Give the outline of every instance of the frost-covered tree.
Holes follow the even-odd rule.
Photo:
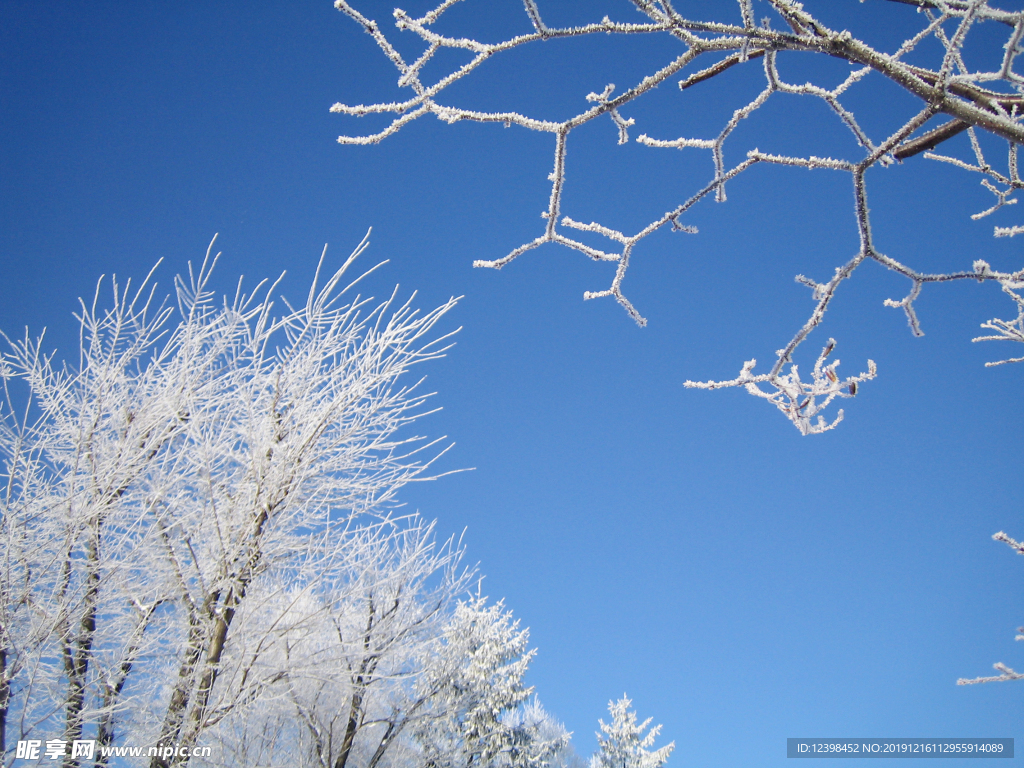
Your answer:
[[[599,745],[590,762],[590,768],[660,768],[668,759],[675,746],[673,742],[654,750],[650,750],[661,729],[661,724],[648,730],[652,717],[638,724],[636,712],[630,709],[631,700],[625,696],[616,702],[609,702],[609,711],[612,718],[610,723],[606,724],[599,719],[600,731],[597,735]]]
[[[414,365],[443,355],[448,337],[428,338],[455,299],[424,315],[392,298],[374,306],[342,282],[365,242],[325,281],[318,270],[304,303],[273,314],[275,282],[218,301],[209,288],[215,256],[175,283],[175,302],[157,302],[152,274],[137,287],[113,281],[113,305],[103,307],[100,291],[80,308],[81,348],[77,365],[57,365],[38,338],[11,339],[0,357],[0,475],[0,750],[10,762],[16,740],[61,737],[65,767],[83,764],[70,748],[74,740],[94,739],[100,748],[118,743],[197,745],[215,730],[225,740],[244,712],[275,707],[309,715],[316,679],[345,680],[330,705],[361,725],[370,706],[384,708],[398,699],[372,696],[388,675],[401,678],[423,646],[422,630],[463,586],[456,572],[459,548],[434,547],[428,526],[391,517],[396,491],[409,480],[426,478],[438,445],[398,431],[421,415],[427,396],[402,376]],[[188,761],[176,756],[153,759],[152,768]],[[347,724],[341,728],[340,745],[354,743]]]
[[[470,121],[523,128],[551,135],[554,167],[543,170],[552,184],[538,235],[497,258],[475,261],[475,266],[501,268],[545,243],[556,243],[596,261],[615,265],[610,286],[583,294],[585,299],[613,297],[640,326],[647,322],[625,295],[623,285],[631,261],[643,257],[643,240],[663,229],[696,234],[686,215],[707,197],[725,203],[728,182],[756,166],[788,166],[849,176],[851,213],[859,237],[818,276],[795,276],[808,289],[812,308],[803,325],[777,349],[771,369],[757,374],[755,359],[744,363],[737,378],[723,381],[688,381],[687,386],[706,389],[741,387],[776,406],[803,434],[821,433],[838,425],[843,411],[827,421],[822,412],[838,398],[852,398],[877,371],[870,359],[860,375],[840,376],[830,339],[802,377],[795,358],[847,280],[865,264],[875,263],[907,279],[907,294],[884,304],[904,311],[915,336],[923,333],[913,304],[926,284],[968,280],[998,284],[1019,310],[1015,319],[985,322],[989,334],[978,339],[1024,341],[1024,269],[1000,272],[981,259],[946,274],[911,265],[906,254],[883,253],[873,237],[866,175],[871,168],[928,160],[951,164],[978,178],[993,197],[993,206],[972,216],[980,219],[1016,201],[1013,195],[1024,186],[1018,170],[1018,146],[1024,139],[1024,77],[1014,70],[1024,34],[1024,10],[1002,10],[986,0],[883,0],[904,5],[912,31],[903,41],[883,50],[821,20],[832,3],[799,3],[794,0],[732,0],[682,5],[672,0],[622,0],[620,14],[569,27],[549,26],[543,0],[523,0],[522,24],[498,40],[482,41],[444,32],[445,15],[460,0],[445,0],[419,18],[396,8],[393,21],[402,42],[348,0],[336,0],[335,6],[364,27],[397,70],[399,86],[409,92],[403,100],[361,105],[335,104],[331,111],[349,116],[392,115],[391,122],[379,132],[339,137],[342,144],[370,144],[383,140],[424,115],[448,122]],[[458,84],[492,59],[529,46],[556,46],[569,39],[604,35],[659,38],[652,49],[667,52],[645,77],[620,89],[611,83],[599,91],[567,95],[559,107],[571,116],[523,115],[510,107],[481,110],[460,105]],[[708,152],[710,173],[694,178],[674,208],[649,214],[648,224],[629,232],[598,222],[575,219],[562,213],[569,165],[569,135],[596,120],[609,120],[609,134],[621,144],[634,141],[654,151]],[[743,147],[734,135],[738,126],[781,93],[819,101],[833,114],[835,130],[851,136],[850,149],[843,157],[816,157],[807,138],[805,151],[771,151],[772,139]],[[710,90],[734,110],[717,132],[682,137],[673,124],[648,126],[633,139],[634,108],[657,87],[673,83],[679,90],[679,115],[692,108],[691,93]],[[751,100],[743,100],[725,85],[738,68],[759,68],[763,86]],[[885,128],[865,129],[850,103],[862,100],[891,104]],[[970,140],[965,152],[943,153],[936,148],[965,131]],[[498,95],[521,90],[522,68],[507,68],[508,88],[497,88]],[[814,68],[813,59],[848,62],[852,68],[839,78],[829,67]],[[905,111],[884,90],[895,86],[913,97]],[[1024,234],[1024,226],[995,227],[996,237]],[[976,43],[981,27],[1002,29],[995,45],[988,36]],[[414,42],[418,43],[418,55],[408,59],[399,52]],[[425,75],[438,57],[447,69],[440,74]],[[488,2],[473,2],[480,17],[488,15]],[[574,69],[583,70],[592,62],[575,58]],[[633,198],[623,193],[623,206],[630,206]],[[795,123],[789,133],[803,136]]]
[[[462,551],[450,540],[438,548],[433,541],[433,527],[418,519],[396,519],[351,531],[343,561],[316,583],[292,581],[278,586],[276,602],[253,617],[258,623],[276,622],[279,630],[269,637],[259,633],[258,678],[281,678],[269,702],[266,696],[234,708],[207,736],[219,744],[223,765],[314,766],[322,768],[404,765],[410,760],[410,727],[424,718],[433,693],[417,694],[416,683],[436,661],[437,642],[472,571],[458,567]]]

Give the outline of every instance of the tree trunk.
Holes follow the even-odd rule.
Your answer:
[[[82,714],[85,704],[87,678],[96,628],[96,617],[100,588],[100,562],[101,545],[100,520],[96,519],[90,527],[86,553],[87,568],[86,589],[83,601],[83,611],[77,639],[66,638],[64,657],[68,683],[64,740],[69,744],[82,737]],[[63,763],[64,768],[79,768],[79,759],[67,756]]]
[[[0,754],[6,754],[6,728],[10,695],[10,682],[7,677],[7,648],[0,648]],[[0,634],[5,634],[4,629],[0,626]]]

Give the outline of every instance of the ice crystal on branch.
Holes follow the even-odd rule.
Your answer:
[[[404,101],[363,105],[334,104],[331,111],[346,115],[391,114],[392,122],[378,133],[340,136],[341,144],[375,144],[426,114],[449,123],[465,120],[519,127],[551,135],[553,146],[551,188],[541,233],[498,258],[477,260],[474,266],[500,268],[546,243],[557,243],[597,261],[616,264],[609,288],[585,292],[584,298],[613,297],[640,326],[647,321],[624,294],[623,281],[642,241],[657,230],[696,231],[683,221],[694,205],[708,197],[724,203],[728,182],[755,165],[784,165],[848,174],[853,184],[852,216],[860,238],[856,254],[836,268],[830,281],[813,284],[815,305],[809,317],[778,356],[768,380],[755,380],[748,366],[736,380],[714,383],[714,387],[741,386],[777,405],[806,435],[834,426],[837,420],[812,422],[800,414],[872,377],[873,371],[837,385],[823,368],[826,381],[803,384],[793,369],[783,377],[782,367],[791,364],[797,347],[821,324],[827,307],[842,284],[865,262],[877,263],[909,280],[910,290],[904,299],[886,301],[885,305],[903,309],[914,334],[923,334],[913,304],[925,284],[970,279],[999,282],[1020,308],[1013,284],[1021,278],[988,270],[932,274],[880,251],[873,241],[865,175],[870,168],[907,161],[919,155],[981,176],[982,185],[994,196],[993,206],[974,215],[978,219],[1016,202],[1013,194],[1024,186],[1018,171],[1018,144],[1024,141],[1024,77],[1014,70],[1024,35],[1024,11],[1005,11],[984,0],[900,0],[916,30],[893,50],[878,50],[845,30],[829,28],[800,3],[789,0],[764,0],[771,15],[757,21],[751,0],[715,4],[720,14],[715,22],[688,18],[669,0],[622,0],[622,8],[640,13],[641,21],[621,21],[605,17],[580,26],[552,27],[545,22],[543,2],[523,0],[528,31],[491,43],[443,34],[434,27],[458,0],[446,0],[418,19],[396,9],[395,24],[400,33],[418,38],[423,54],[408,63],[379,24],[361,14],[349,0],[338,0],[334,5],[364,27],[398,71],[398,85],[410,92]],[[619,143],[627,142],[634,119],[624,111],[659,85],[675,79],[684,105],[690,87],[713,81],[735,67],[759,67],[764,87],[748,102],[734,104],[731,115],[716,133],[698,136],[640,134],[634,141],[652,149],[709,152],[710,174],[693,182],[693,191],[670,210],[651,214],[647,224],[632,232],[622,232],[597,222],[583,224],[562,214],[569,133],[597,119],[611,119]],[[446,102],[446,89],[471,74],[487,60],[517,48],[600,34],[669,37],[679,48],[641,78],[618,92],[613,85],[586,95],[590,106],[562,121],[510,111],[478,111]],[[807,154],[752,150],[734,165],[727,161],[726,149],[737,127],[780,93],[822,102],[834,117],[836,130],[852,137],[854,147],[846,157],[822,158]],[[895,131],[874,135],[861,124],[846,98],[851,90],[877,88],[880,78],[866,79],[867,74],[878,75],[917,99],[917,107],[897,116]],[[837,85],[787,82],[780,66],[796,53],[846,60],[854,69]],[[1005,29],[1005,43],[995,52],[995,69],[974,69],[962,54],[975,29],[982,25]],[[441,49],[461,50],[469,60],[434,81],[423,80],[423,67]],[[997,332],[982,339],[1024,340],[1020,315],[1014,322],[992,321],[984,326]],[[987,157],[978,136],[983,133],[1006,142],[1006,158],[996,164]],[[946,141],[966,131],[971,144],[966,158],[935,151]],[[576,238],[582,230],[608,239],[607,250],[589,245]],[[995,227],[996,237],[1024,233],[1024,226]],[[767,394],[756,385],[767,381],[778,391]],[[730,92],[719,86],[719,99],[730,100]],[[926,63],[909,64],[910,55]],[[475,3],[483,14],[488,4]]]

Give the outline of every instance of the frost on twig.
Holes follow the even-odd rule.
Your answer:
[[[827,421],[822,413],[836,397],[849,398],[856,396],[860,384],[877,376],[874,361],[868,360],[868,372],[841,379],[836,371],[840,363],[838,359],[825,363],[835,346],[835,340],[830,339],[816,361],[811,373],[811,381],[805,382],[800,377],[797,364],[791,365],[789,374],[768,373],[753,375],[756,360],[746,361],[738,377],[732,380],[702,382],[686,381],[684,385],[689,388],[708,389],[742,386],[751,394],[773,403],[797,428],[804,435],[821,433],[832,429],[842,421],[844,413],[840,408],[832,422]],[[766,392],[760,385],[767,385],[770,389]]]
[[[708,198],[724,203],[727,184],[754,165],[778,165],[849,174],[855,191],[851,214],[858,230],[859,247],[855,256],[835,268],[835,277],[823,283],[800,279],[814,289],[815,308],[785,347],[768,379],[755,378],[749,368],[734,382],[775,403],[805,433],[816,433],[838,422],[811,422],[809,416],[835,384],[801,383],[795,370],[781,374],[798,347],[819,325],[842,283],[863,263],[870,260],[908,279],[910,290],[905,298],[884,303],[904,310],[913,334],[923,335],[913,303],[926,284],[969,279],[996,281],[1021,306],[1014,284],[1022,278],[985,269],[933,274],[882,252],[873,241],[865,173],[871,168],[929,159],[981,176],[981,183],[994,197],[993,205],[971,217],[981,219],[1016,203],[1015,193],[1024,187],[1018,171],[1017,145],[1024,141],[1024,77],[1014,70],[1024,34],[1024,11],[1006,11],[983,0],[903,0],[910,34],[892,50],[877,49],[845,30],[831,28],[794,0],[767,0],[756,10],[770,13],[758,21],[751,0],[714,5],[724,10],[715,21],[692,19],[668,2],[622,0],[622,13],[633,12],[635,22],[604,17],[579,26],[553,27],[545,23],[542,0],[524,0],[525,20],[520,31],[490,43],[439,32],[443,16],[456,0],[445,0],[418,20],[397,9],[394,23],[400,33],[417,39],[423,50],[410,64],[376,22],[364,17],[348,0],[337,0],[335,6],[365,28],[397,71],[398,85],[409,93],[405,100],[367,105],[334,104],[331,111],[347,116],[391,115],[391,123],[378,132],[339,137],[342,144],[375,144],[427,114],[448,123],[467,121],[515,126],[550,135],[554,149],[550,191],[540,233],[501,256],[475,260],[474,266],[500,269],[544,244],[554,242],[594,260],[616,265],[609,288],[584,293],[584,299],[613,297],[641,327],[647,321],[625,294],[624,281],[630,265],[642,257],[643,240],[660,230],[696,232],[686,219],[694,205]],[[677,82],[681,111],[689,107],[690,89],[716,87],[718,100],[733,104],[723,125],[702,135],[681,135],[670,128],[659,136],[650,126],[633,141],[656,151],[708,152],[708,171],[668,210],[651,212],[639,228],[627,233],[593,219],[589,225],[564,215],[569,134],[593,121],[611,119],[620,145],[628,142],[636,119],[626,114],[635,102],[671,79]],[[471,75],[484,63],[518,48],[598,35],[668,37],[676,47],[622,91],[611,85],[585,95],[587,107],[562,120],[510,110],[480,111],[448,102],[449,87]],[[822,103],[834,119],[836,131],[852,138],[846,156],[820,158],[808,151],[742,150],[731,160],[737,129],[780,93]],[[848,97],[855,89],[862,104],[884,79],[915,98],[918,104],[899,116],[891,106],[893,130],[873,134],[858,119]],[[798,54],[845,60],[853,68],[841,81],[791,82],[785,75]],[[1005,42],[986,60],[999,63],[995,69],[977,68],[963,53],[981,26],[1006,31]],[[756,68],[762,87],[751,99],[739,102],[720,76],[738,67]],[[423,72],[438,51],[447,49],[462,54],[464,63],[428,80]],[[997,334],[981,338],[1024,341],[1020,316],[1012,322],[993,320],[984,326]],[[995,162],[983,152],[982,133],[1006,143],[1005,161]],[[936,150],[966,132],[970,151],[944,154]],[[1024,233],[1024,225],[994,228],[995,237]],[[607,239],[602,249],[579,239],[579,231]],[[804,389],[811,386],[815,405],[801,405],[809,395]],[[757,386],[770,382],[776,391],[767,394]],[[522,78],[522,70],[508,70],[508,79]],[[486,14],[488,4],[477,1],[477,7]]]

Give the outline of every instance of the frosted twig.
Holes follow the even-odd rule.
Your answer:
[[[914,280],[911,291],[904,299],[900,300],[886,299],[883,303],[884,306],[896,308],[903,308],[906,314],[910,328],[914,335],[919,337],[924,335],[913,307],[913,301],[919,296],[922,285],[921,280]]]
[[[992,666],[1002,674],[996,676],[980,677],[971,679],[961,678],[956,681],[957,685],[968,685],[981,683],[996,682],[1024,679],[1024,674],[1018,673],[1013,670],[1002,663],[997,663]]]
[[[609,113],[613,121],[618,128],[619,132],[619,145],[624,144],[628,142],[628,127],[634,124],[635,120],[622,118],[614,107],[609,107]],[[614,84],[608,84],[605,89],[601,94],[591,93],[586,96],[587,100],[607,106],[615,87]]]
[[[999,541],[1005,543],[1018,553],[1024,555],[1024,544],[1018,542],[1009,536],[1004,532],[1000,531],[992,536],[993,540]]]
[[[800,378],[797,365],[791,365],[789,374],[772,373],[753,375],[756,360],[746,361],[738,377],[732,380],[703,382],[685,381],[684,387],[700,389],[713,389],[742,386],[751,394],[773,403],[804,435],[817,434],[832,429],[842,421],[844,413],[841,408],[833,421],[827,422],[822,413],[836,397],[850,398],[856,396],[860,383],[875,378],[877,370],[874,362],[868,359],[868,372],[841,379],[835,371],[841,361],[837,359],[826,365],[825,361],[834,349],[836,342],[831,338],[818,357],[812,370],[812,380],[804,383]],[[772,387],[774,391],[761,390],[760,383]]]
[[[1006,205],[1016,204],[1017,199],[1007,197],[1015,191],[1013,188],[1005,190],[1000,190],[996,187],[987,179],[982,179],[981,184],[984,186],[996,196],[997,201],[993,206],[986,210],[972,215],[970,219],[977,220],[987,216],[993,213]]]

